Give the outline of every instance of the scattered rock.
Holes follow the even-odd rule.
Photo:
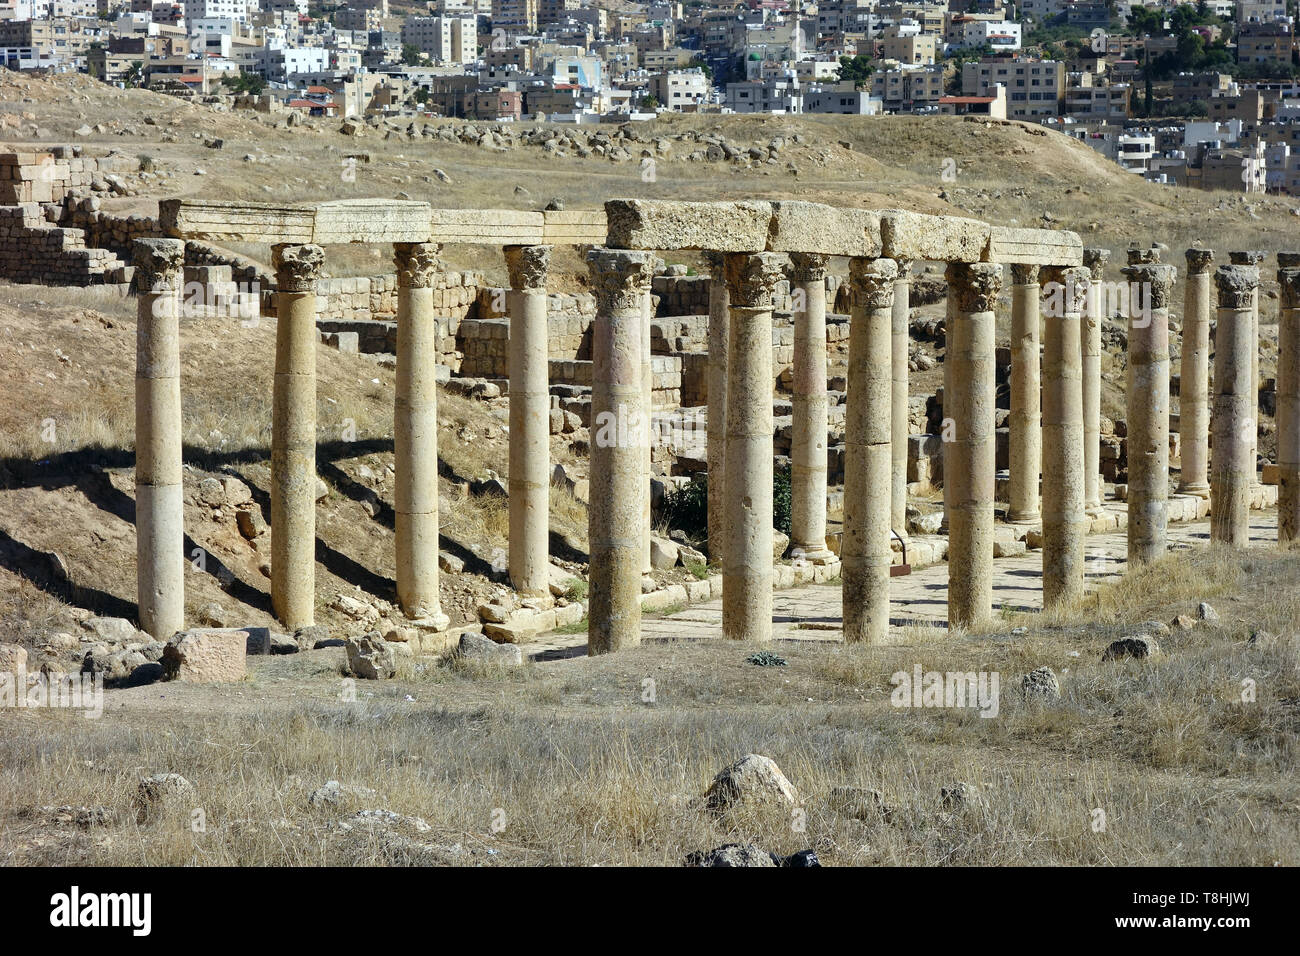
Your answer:
[[[751,804],[774,803],[779,805],[794,806],[797,801],[797,792],[775,762],[766,756],[755,754],[749,754],[717,775],[705,794],[706,805],[713,811],[723,811],[739,804]]]
[[[500,644],[478,633],[468,631],[461,634],[456,652],[461,658],[484,660],[508,666],[520,665],[523,661],[522,652],[518,645],[507,643]]]
[[[319,808],[327,806],[336,806],[354,800],[370,799],[376,797],[376,790],[353,785],[344,785],[336,780],[330,780],[321,787],[313,791],[308,798],[309,805],[314,808]]]
[[[878,789],[855,786],[837,786],[832,789],[829,795],[828,802],[833,810],[851,818],[866,821],[884,820],[888,821],[896,809],[885,802],[883,795]]]
[[[1159,649],[1158,643],[1155,638],[1148,635],[1138,635],[1120,639],[1111,643],[1103,655],[1102,661],[1116,660],[1128,657],[1137,658],[1146,658],[1157,653]]]
[[[1212,624],[1220,622],[1220,616],[1216,610],[1207,602],[1199,602],[1197,609],[1197,618],[1201,621]]]
[[[1021,688],[1022,696],[1027,700],[1054,701],[1060,699],[1060,690],[1058,678],[1050,667],[1042,666],[1024,675],[1021,681]]]
[[[355,676],[365,679],[390,679],[396,676],[396,656],[395,645],[382,639],[378,632],[371,632],[361,637],[348,639],[345,644],[349,669]]]
[[[1175,617],[1170,623],[1171,630],[1178,631],[1188,631],[1193,630],[1196,626],[1196,620],[1189,615],[1181,614]]]
[[[141,777],[136,796],[137,823],[141,825],[151,824],[168,817],[187,816],[196,807],[197,791],[185,777],[176,773],[162,773]]]
[[[249,633],[246,629],[224,628],[194,629],[179,633],[165,645],[162,656],[162,665],[166,679],[195,683],[220,682],[234,682],[243,680],[246,674],[246,655]]]
[[[685,865],[691,867],[777,867],[781,865],[781,858],[752,844],[727,844],[707,851],[697,851],[688,855],[685,860]]]
[[[675,567],[679,561],[680,553],[678,545],[671,541],[660,538],[652,535],[650,543],[651,561],[653,568],[665,570]]]

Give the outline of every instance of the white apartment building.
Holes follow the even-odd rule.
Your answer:
[[[439,65],[460,65],[474,62],[477,57],[477,17],[466,17],[437,16],[433,17],[407,17],[401,28],[401,43],[415,46]]]
[[[260,9],[259,0],[183,0],[184,16],[187,24],[196,20],[229,19],[243,24],[248,22],[251,14],[256,14]]]
[[[706,76],[700,70],[676,70],[657,74],[649,78],[650,93],[656,98],[661,106],[672,111],[692,110],[709,101],[711,86]]]

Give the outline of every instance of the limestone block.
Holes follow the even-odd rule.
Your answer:
[[[245,658],[250,637],[250,630],[234,628],[217,628],[213,629],[194,629],[179,633],[164,646],[162,662],[165,679],[196,683],[242,681],[246,672]]]
[[[772,216],[767,249],[774,252],[801,252],[856,257],[876,258],[882,254],[881,217],[879,211],[841,208],[803,201],[778,201],[771,204]]]
[[[564,245],[605,245],[608,228],[606,214],[603,210],[547,210],[543,212],[544,222],[542,243]]]
[[[900,210],[887,210],[881,213],[882,257],[907,260],[928,260],[954,262],[981,262],[990,240],[991,226],[978,220],[947,216],[932,216]]]
[[[321,203],[315,208],[313,242],[319,245],[341,243],[370,242],[426,243],[430,241],[430,208],[427,203],[411,201],[368,199],[356,199]]]
[[[772,214],[772,203],[760,201],[725,202],[681,202],[657,200],[616,200],[608,200],[605,206],[608,222],[607,245],[612,248],[658,250],[667,251],[697,249],[724,252],[759,252],[766,249]]]
[[[315,211],[310,205],[296,204],[208,201],[169,199],[159,201],[159,220],[165,234],[179,238],[236,241],[273,244],[289,244],[309,243],[313,241]]]
[[[1074,232],[1065,231],[992,226],[989,243],[985,253],[984,261],[1009,264],[1036,265],[1052,265],[1068,267],[1082,266],[1083,245],[1080,237]]]
[[[477,243],[497,245],[539,245],[545,243],[545,221],[542,212],[505,210],[459,209],[432,209],[431,214],[431,233],[428,241],[436,243]]]

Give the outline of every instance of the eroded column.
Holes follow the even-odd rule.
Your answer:
[[[1188,248],[1186,252],[1187,269],[1181,342],[1179,399],[1180,475],[1177,492],[1207,498],[1210,490],[1208,478],[1210,418],[1209,409],[1209,383],[1210,329],[1214,306],[1210,269],[1214,251],[1202,248]]]
[[[507,246],[504,250],[511,286],[508,372],[509,376],[509,577],[515,590],[530,597],[549,595],[549,469],[550,465],[548,347],[548,304],[546,281],[551,255],[551,246]]]
[[[437,245],[395,243],[394,256],[398,282],[394,430],[395,475],[394,484],[394,516],[397,594],[399,606],[408,617],[428,620],[444,628],[448,619],[440,610],[438,557],[439,547],[437,404],[435,372],[437,361],[437,333],[431,285],[438,267]]]
[[[1039,266],[1014,263],[1011,267],[1012,281],[1011,350],[1009,436],[1009,506],[1006,519],[1009,523],[1032,524],[1040,521],[1039,500],[1039,480],[1042,458],[1042,429],[1040,387],[1040,297]]]
[[[271,534],[272,538],[272,602],[276,616],[287,628],[296,629],[313,624],[315,587],[316,417],[316,284],[322,274],[324,255],[319,245],[274,245],[273,262],[277,275],[277,316],[272,438]]]
[[[773,511],[773,386],[772,309],[776,285],[781,280],[785,256],[769,253],[725,255],[724,266],[730,301],[726,450],[727,514],[728,541],[724,561],[722,623],[724,638],[765,642],[771,639],[772,617]]]
[[[1278,543],[1285,545],[1300,540],[1300,253],[1278,252],[1278,260],[1280,268],[1277,274],[1280,296],[1276,423],[1278,438],[1279,492],[1278,499]]]
[[[910,296],[911,262],[907,260],[896,260],[897,270],[893,286],[891,346],[892,375],[891,384],[891,528],[900,535],[907,537],[907,463],[909,424]]]
[[[791,551],[806,562],[825,563],[833,557],[826,544],[828,400],[827,393],[826,300],[825,282],[829,256],[795,253],[790,256],[794,303],[794,333],[791,471]]]
[[[646,440],[643,451],[645,479],[640,494],[642,505],[642,573],[648,575],[653,571],[652,554],[652,504],[651,477],[653,473],[653,445],[655,438],[653,423],[653,400],[652,323],[654,310],[651,290],[647,289],[642,300],[642,402],[644,410],[646,429]]]
[[[1090,280],[1088,269],[1051,267],[1042,270],[1043,319],[1042,450],[1042,563],[1044,608],[1073,601],[1084,593],[1086,532],[1083,430],[1082,347],[1082,310]]]
[[[725,464],[727,389],[727,355],[730,319],[730,308],[726,281],[723,272],[723,255],[715,252],[706,252],[704,256],[710,270],[707,346],[707,427],[706,436],[708,555],[710,564],[721,565],[726,549]]]
[[[1244,548],[1249,539],[1249,506],[1254,467],[1252,439],[1257,427],[1254,419],[1252,370],[1253,356],[1257,346],[1252,312],[1260,274],[1255,266],[1219,266],[1215,274],[1218,300],[1217,325],[1215,336],[1214,397],[1212,421],[1211,500],[1211,541]]]
[[[892,445],[891,393],[892,385],[892,314],[897,265],[892,259],[850,259],[850,277],[854,303],[850,331],[845,439],[844,529],[841,550],[843,625],[845,642],[882,643],[888,638],[889,600]]]
[[[137,363],[135,385],[135,455],[137,559],[137,598],[140,627],[156,639],[165,642],[184,627],[184,518],[182,480],[182,423],[180,373],[179,317],[185,242],[172,239],[138,239],[132,248],[137,286]]]
[[[1256,424],[1256,429],[1250,436],[1251,487],[1259,485],[1258,464],[1258,423],[1259,419],[1258,398],[1260,385],[1259,364],[1260,321],[1259,316],[1259,290],[1257,284],[1252,299],[1252,337],[1256,347],[1252,349],[1251,362],[1251,375],[1252,387],[1250,416]],[[1266,252],[1254,250],[1229,252],[1230,264],[1258,268],[1266,257]]]
[[[1129,566],[1154,561],[1165,554],[1167,547],[1169,472],[1169,296],[1177,275],[1174,266],[1135,262],[1123,271],[1131,286],[1128,331],[1127,406],[1128,513],[1127,536]]]
[[[1090,274],[1089,291],[1086,310],[1082,313],[1083,325],[1081,330],[1083,407],[1084,427],[1085,510],[1091,515],[1099,515],[1103,512],[1100,472],[1100,436],[1102,331],[1106,300],[1104,281],[1105,266],[1110,257],[1110,250],[1097,248],[1084,249],[1083,261]]]
[[[587,256],[597,308],[592,335],[593,378],[589,526],[590,556],[588,654],[606,653],[637,645],[640,641],[643,509],[640,491],[648,482],[643,452],[648,440],[642,385],[643,377],[644,301],[653,273],[653,253],[594,249]]]
[[[945,445],[945,483],[952,485],[948,558],[949,567],[948,616],[949,626],[971,626],[991,616],[995,465],[995,306],[1002,281],[1002,266],[992,263],[949,263],[947,270],[949,294],[957,297],[950,321],[953,439]]]

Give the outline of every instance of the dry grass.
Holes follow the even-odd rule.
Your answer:
[[[1293,628],[1300,615],[1300,554],[1204,554],[1174,557],[1169,568],[1199,583],[1230,573],[1239,586],[1216,602],[1224,621],[1163,640],[1163,654],[1149,661],[1101,662],[1100,652],[1112,636],[1146,616],[1187,610],[1189,584],[1163,599],[1144,590],[1142,574],[1103,590],[1106,609],[1145,595],[1129,612],[1034,623],[1029,632],[949,637],[915,631],[886,648],[783,644],[787,668],[757,668],[743,662],[750,649],[722,642],[654,644],[604,658],[537,663],[513,670],[475,664],[411,663],[395,682],[360,685],[357,703],[341,703],[338,651],[258,661],[249,682],[218,708],[177,703],[162,730],[156,705],[129,695],[99,723],[50,712],[0,714],[0,859],[10,863],[231,864],[416,863],[676,865],[691,850],[747,839],[782,854],[813,846],[828,864],[977,865],[1032,864],[1300,864],[1300,808],[1295,801],[1300,653]],[[184,820],[141,827],[130,817],[102,829],[49,825],[35,808],[50,805],[130,807],[140,773],[180,771],[195,784],[208,829],[194,834]],[[773,757],[799,790],[798,809],[717,818],[698,803],[713,773],[748,751]],[[986,670],[1001,673],[1000,713],[988,720],[969,710],[893,708],[890,675],[918,664],[927,670]],[[840,784],[877,788],[889,807],[888,815],[859,822],[836,813],[827,797]],[[1060,674],[1063,697],[1055,704],[1026,703],[1017,692],[1019,675],[1046,663]],[[363,807],[423,817],[431,831],[336,826]],[[310,808],[306,796],[330,778],[376,791],[335,808]],[[939,790],[959,780],[979,786],[985,803],[954,809],[941,805]],[[643,702],[644,678],[655,678],[655,703]],[[1256,701],[1241,701],[1246,678],[1255,682]],[[1266,630],[1279,636],[1249,642],[1249,633]],[[1105,812],[1105,830],[1094,830],[1097,809]]]

